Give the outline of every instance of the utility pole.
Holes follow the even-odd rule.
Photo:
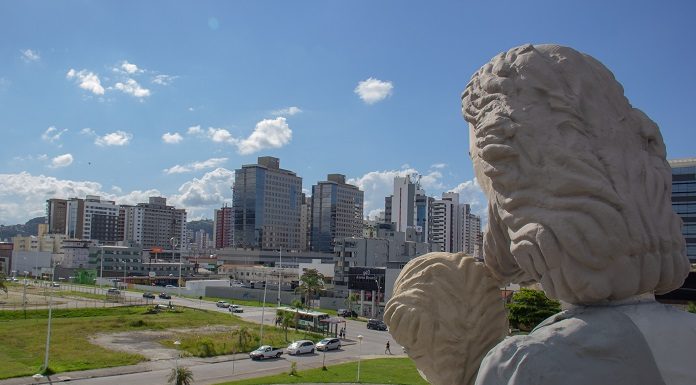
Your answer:
[[[281,290],[282,270],[282,248],[279,249],[279,254],[278,279],[278,289],[277,306],[280,307],[281,305]]]

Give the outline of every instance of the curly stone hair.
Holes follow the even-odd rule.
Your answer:
[[[651,292],[663,293],[680,287],[689,271],[680,219],[671,208],[671,170],[666,160],[666,149],[657,125],[641,111],[632,107],[611,72],[595,59],[570,48],[554,45],[524,45],[499,54],[474,74],[462,96],[463,115],[470,125],[470,153],[477,177],[489,200],[489,228],[484,237],[485,263],[497,278],[505,282],[539,281],[548,296],[572,303],[584,304],[623,299],[634,295]]]

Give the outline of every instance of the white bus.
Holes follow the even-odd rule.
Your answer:
[[[300,309],[289,307],[278,307],[276,311],[287,312],[298,318],[298,328],[309,330],[309,331],[322,332],[327,328],[327,324],[319,321],[330,318],[330,314],[309,310]]]

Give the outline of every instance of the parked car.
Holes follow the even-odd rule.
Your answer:
[[[170,295],[166,293],[163,292],[159,294],[159,298],[164,299],[171,299],[171,295]]]
[[[156,298],[154,293],[146,292],[147,293],[143,293],[143,298],[152,299]]]
[[[256,359],[261,360],[267,358],[279,358],[283,353],[282,349],[276,348],[268,345],[264,345],[249,353],[250,358],[254,360]]]
[[[51,285],[53,287],[60,287],[60,284],[57,282],[52,282]]]
[[[319,350],[324,350],[328,351],[329,350],[340,349],[341,345],[340,339],[336,338],[326,338],[319,341],[316,345],[316,349]]]
[[[297,355],[307,353],[314,353],[315,349],[315,345],[312,341],[306,340],[300,340],[292,343],[286,349],[288,354],[293,355]]]
[[[166,285],[165,288],[174,288],[174,286],[172,285]]]
[[[243,309],[239,305],[231,304],[233,305],[229,305],[228,310],[233,313],[243,313]]]
[[[111,288],[107,290],[107,295],[121,295],[120,290],[113,288]]]
[[[221,300],[216,302],[216,306],[220,308],[229,308],[230,306],[231,305],[227,302]]]
[[[337,315],[343,317],[348,317],[357,318],[358,316],[357,312],[353,311],[354,310],[342,309],[338,309],[337,311]]]
[[[369,319],[367,323],[367,329],[371,329],[376,330],[385,331],[389,330],[387,326],[383,321],[374,319]]]

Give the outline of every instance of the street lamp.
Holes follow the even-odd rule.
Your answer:
[[[179,273],[177,285],[177,294],[180,298],[181,294],[180,293],[181,287],[181,275],[182,263],[181,256],[182,252],[183,242],[182,243],[179,252]],[[174,252],[178,244],[178,240],[174,237],[170,237],[170,242],[172,246],[172,252]]]
[[[361,350],[363,337],[362,335],[358,335],[357,337],[359,341],[359,357],[357,371],[357,381],[355,382],[360,382],[360,373],[361,355]]]
[[[178,374],[178,361],[180,357],[180,352],[179,347],[181,343],[179,340],[174,341],[174,343],[176,347],[177,351],[177,355],[175,363],[176,363],[176,368]]]
[[[24,280],[23,295],[23,299],[22,304],[23,302],[24,319],[26,319],[26,295],[27,279],[28,271],[24,271]]]
[[[123,290],[125,290],[127,286],[126,284],[127,268],[127,262],[124,258],[122,261],[124,265],[123,282]]]
[[[45,357],[43,371],[47,371],[48,367],[49,357],[49,351],[51,331],[52,309],[53,286],[51,282],[49,293],[50,291],[49,302],[49,306],[48,323],[46,343],[45,350]],[[55,267],[61,264],[57,262],[53,267],[52,276],[55,274]]]
[[[279,256],[278,277],[278,289],[277,306],[280,307],[281,305],[281,290],[282,270],[282,248],[280,248],[279,251]]]
[[[262,309],[261,325],[260,330],[260,336],[259,341],[262,346],[263,343],[263,334],[264,318],[265,310],[266,296],[268,284],[267,283],[266,273],[264,270],[264,291]]]

